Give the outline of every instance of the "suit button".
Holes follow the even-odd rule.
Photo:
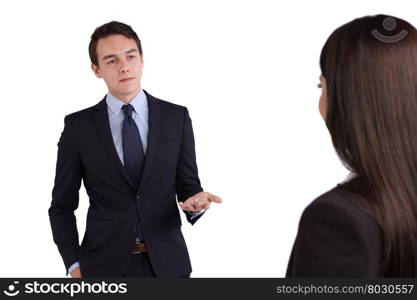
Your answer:
[[[136,200],[140,200],[141,199],[140,195],[137,195],[136,198]]]
[[[136,232],[137,228],[134,224],[132,227],[131,225],[131,230],[132,232]]]

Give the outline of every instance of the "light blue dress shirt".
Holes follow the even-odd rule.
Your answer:
[[[122,108],[125,103],[114,96],[110,92],[106,96],[106,101],[111,132],[116,150],[122,163],[124,163],[122,140],[122,129],[123,121],[125,117]],[[139,130],[145,156],[146,156],[147,144],[148,140],[149,124],[148,120],[149,116],[148,111],[148,104],[146,95],[142,88],[135,98],[129,102],[135,109],[132,113],[132,117],[136,124]],[[80,266],[78,261],[69,267],[68,272],[70,273],[79,266]],[[191,219],[199,215],[204,211],[193,213]],[[138,236],[135,241],[139,241]]]
[[[115,146],[120,159],[124,165],[123,149],[122,142],[122,127],[125,116],[121,108],[126,104],[120,100],[115,97],[109,92],[106,97],[106,101],[108,110],[109,121],[112,135]],[[148,115],[148,108],[147,99],[146,95],[142,89],[138,94],[129,104],[133,106],[134,110],[132,113],[132,117],[136,124],[139,130],[142,142],[144,154],[146,155],[149,128]]]

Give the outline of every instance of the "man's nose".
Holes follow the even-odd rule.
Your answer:
[[[129,72],[129,68],[127,63],[125,62],[121,62],[120,69],[120,73],[127,73]]]

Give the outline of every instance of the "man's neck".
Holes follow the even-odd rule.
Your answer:
[[[115,97],[120,100],[124,102],[125,104],[129,104],[138,94],[140,92],[141,88],[139,88],[136,92],[128,94],[120,94],[114,93],[110,91],[108,92],[110,93]]]

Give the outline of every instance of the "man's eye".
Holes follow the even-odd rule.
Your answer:
[[[106,63],[108,64],[112,64],[114,61],[115,60],[111,60]]]
[[[129,59],[132,59],[136,57],[137,56],[131,55],[127,57],[129,57]]]

